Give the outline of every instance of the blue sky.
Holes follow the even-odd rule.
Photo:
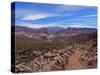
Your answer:
[[[54,26],[67,27],[83,27],[96,28],[97,26],[97,7],[91,6],[85,6],[67,5],[55,4],[51,4],[35,3],[20,2],[16,2],[15,5],[15,25],[30,27],[37,28],[43,27]]]

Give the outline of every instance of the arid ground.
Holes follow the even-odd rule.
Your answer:
[[[15,37],[16,42],[15,47],[16,45],[15,52],[15,72],[19,73],[28,72],[38,72],[53,71],[68,70],[72,70],[85,69],[96,68],[97,66],[97,34],[96,29],[86,28],[68,28],[64,29],[58,28],[59,29],[55,31],[55,29],[53,30],[48,30],[48,28],[34,29],[29,28],[25,27],[17,26],[15,32]]]

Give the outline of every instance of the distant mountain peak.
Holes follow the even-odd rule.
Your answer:
[[[62,33],[67,32],[94,32],[98,30],[95,28],[87,28],[83,27],[85,28],[80,27],[82,28],[70,27],[66,28],[58,26],[51,26],[39,28],[30,28],[22,26],[15,26],[15,31],[21,32],[21,31],[33,33],[44,33],[49,35],[50,34],[54,34],[58,32],[64,32]]]

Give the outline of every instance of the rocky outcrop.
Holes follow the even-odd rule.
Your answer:
[[[41,71],[57,71],[57,70],[65,70],[67,65],[68,57],[71,56],[72,54],[74,54],[74,50],[72,50],[73,49],[73,46],[66,48],[65,49],[57,50],[55,49],[55,50],[49,51],[46,53],[40,56],[40,57],[38,57],[32,61],[26,64],[23,63],[23,64],[21,64],[21,66],[18,67],[19,69],[21,69],[21,72],[22,70],[25,70],[20,68],[20,67],[22,67],[22,65],[25,65],[25,66],[23,66],[23,67],[25,67],[26,70],[29,70],[29,69],[27,69],[25,66],[29,67],[31,70],[30,70],[30,73],[32,71],[32,72],[39,72],[40,71],[41,72]],[[17,66],[18,66],[18,65]]]

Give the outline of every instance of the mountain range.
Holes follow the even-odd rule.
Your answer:
[[[21,36],[26,36],[30,38],[33,38],[40,39],[38,38],[42,39],[40,38],[50,39],[60,37],[67,37],[74,36],[84,33],[88,33],[95,32],[98,30],[95,28],[79,28],[71,27],[65,28],[57,26],[51,27],[36,28],[31,28],[22,26],[15,26],[15,30],[16,36],[20,35]],[[14,27],[13,25],[12,30]]]

